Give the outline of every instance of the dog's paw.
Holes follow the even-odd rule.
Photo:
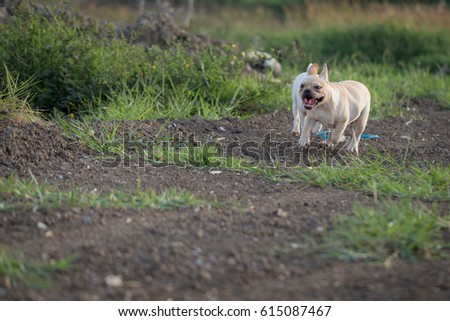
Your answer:
[[[306,147],[308,144],[309,146],[310,140],[309,138],[300,137],[299,141],[298,142],[300,147]]]
[[[292,130],[291,133],[292,137],[296,137],[300,135],[300,131],[298,130]]]
[[[319,146],[323,148],[331,148],[333,144],[332,144],[330,140],[322,140],[319,142]]]
[[[359,154],[358,147],[358,145],[353,143],[354,142],[350,142],[345,149],[347,151],[353,153],[357,155]]]

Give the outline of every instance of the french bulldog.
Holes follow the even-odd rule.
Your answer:
[[[303,81],[307,76],[307,72],[303,72],[296,77],[292,86],[292,103],[293,123],[292,136],[299,136],[301,132],[301,128],[303,128],[307,110],[304,107],[302,99],[300,96],[300,86]],[[321,131],[321,124],[317,122],[313,130],[314,133]],[[308,69],[313,65],[310,62]]]
[[[317,64],[311,64],[308,68],[305,78],[301,82],[299,90],[303,105],[306,110],[306,114],[304,125],[301,129],[301,135],[299,141],[300,146],[306,146],[310,141],[310,136],[311,130],[316,122],[320,122],[323,126],[332,131],[327,142],[330,144],[337,144],[345,140],[343,134],[346,128],[349,124],[353,124],[353,137],[346,146],[346,150],[353,152],[358,153],[358,147],[361,135],[365,129],[368,119],[370,110],[371,96],[367,87],[363,84],[357,81],[349,80],[338,82],[330,82],[328,76],[328,69],[326,64],[324,64],[321,74],[318,75],[319,68]]]

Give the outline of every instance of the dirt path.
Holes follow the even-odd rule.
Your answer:
[[[1,126],[0,155],[1,176],[5,177],[14,172],[27,177],[29,167],[39,182],[45,181],[67,188],[77,186],[86,191],[108,192],[114,189],[134,191],[139,178],[142,189],[150,188],[159,191],[174,187],[190,191],[200,198],[222,202],[222,206],[209,208],[205,206],[164,211],[149,209],[40,209],[34,212],[22,210],[0,213],[0,243],[32,260],[45,261],[77,254],[76,265],[72,270],[52,274],[53,286],[51,290],[23,288],[2,288],[0,299],[91,300],[100,299],[165,300],[169,299],[238,300],[450,300],[450,265],[448,260],[426,261],[414,263],[400,262],[390,265],[336,261],[316,252],[306,253],[300,249],[306,241],[316,241],[337,214],[350,214],[354,202],[371,204],[371,197],[360,192],[307,186],[301,183],[273,182],[257,174],[226,170],[213,174],[210,168],[140,166],[135,162],[126,166],[104,167],[101,161],[86,156],[80,145],[59,135],[51,127],[43,131],[31,124]],[[395,159],[402,160],[406,152],[409,160],[450,164],[450,144],[447,139],[450,113],[438,107],[434,101],[416,101],[420,108],[413,118],[394,117],[381,121],[371,121],[366,131],[382,138],[370,142],[380,153],[391,153]],[[212,121],[197,119],[165,123],[161,121],[123,122],[117,131],[132,140],[134,135],[151,140],[158,132],[162,135],[177,135],[183,139],[195,132],[195,140],[242,144],[247,141],[261,142],[269,131],[275,144],[289,141],[290,117],[289,112],[279,111],[272,114],[252,117],[242,121],[231,119]],[[45,231],[37,228],[37,222],[44,222],[49,228]],[[278,155],[276,150],[268,154],[269,161]],[[293,160],[294,148],[287,156],[288,162]],[[360,152],[365,153],[368,149],[365,141]],[[111,278],[119,283],[112,287]],[[262,156],[261,146],[255,149]]]

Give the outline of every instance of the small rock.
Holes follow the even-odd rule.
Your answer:
[[[192,254],[196,255],[196,256],[200,254],[202,252],[201,248],[197,247],[196,247],[192,250]]]
[[[202,267],[203,265],[204,264],[202,259],[201,258],[197,258],[195,261],[195,265],[198,267]]]
[[[52,238],[53,237],[53,233],[50,229],[49,231],[45,232],[45,237],[48,238]]]
[[[120,275],[108,275],[105,277],[105,281],[108,286],[113,287],[119,287],[123,285],[122,276]]]
[[[212,277],[210,273],[206,271],[202,271],[200,274],[201,278],[208,282],[211,282],[212,281]]]
[[[288,215],[288,213],[280,208],[280,209],[277,210],[277,216],[284,218],[286,218]]]
[[[44,223],[40,221],[37,223],[37,225],[38,229],[45,230],[47,229],[47,225]]]
[[[85,216],[83,219],[83,223],[86,224],[91,224],[92,222],[92,218],[89,216]]]
[[[222,173],[222,171],[216,170],[212,170],[214,171],[210,171],[210,174],[214,175],[218,175]]]
[[[225,128],[221,126],[220,128],[219,126],[219,130],[223,132],[227,130]]]

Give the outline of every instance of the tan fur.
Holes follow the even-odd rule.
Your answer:
[[[301,135],[299,141],[300,146],[306,146],[310,141],[310,133],[312,128],[316,122],[320,122],[324,127],[333,130],[327,143],[336,144],[346,139],[343,134],[348,124],[353,123],[353,136],[346,149],[353,152],[358,153],[358,148],[360,137],[366,126],[370,110],[370,102],[371,98],[370,93],[366,86],[359,82],[351,80],[336,82],[328,82],[328,73],[327,66],[325,63],[320,77],[317,77],[318,72],[318,68],[317,64],[313,64],[308,68],[307,75],[303,81],[300,88],[300,96],[308,101],[304,104],[307,111],[304,125],[301,129]],[[315,103],[309,104],[312,100]]]

